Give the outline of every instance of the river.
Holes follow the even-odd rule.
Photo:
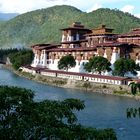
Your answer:
[[[32,81],[26,79],[18,76],[6,69],[0,67],[0,85],[7,85],[23,87],[28,89],[32,89],[35,93],[35,100],[39,101],[42,100],[46,99],[55,100],[62,100],[68,98],[77,98],[85,101],[85,105],[86,105],[85,109],[77,113],[77,115],[79,122],[86,126],[90,126],[100,128],[114,128],[117,133],[118,140],[140,140],[140,119],[138,118],[127,119],[126,116],[126,109],[129,107],[139,107],[140,105],[140,101],[133,99],[125,97],[113,96],[109,95],[105,95],[87,92],[78,90],[70,89],[65,89],[57,87],[49,86]]]

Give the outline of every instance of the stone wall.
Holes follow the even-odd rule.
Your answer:
[[[28,74],[30,73],[26,73],[22,72],[24,73],[20,73],[20,76],[23,76],[31,80],[37,81],[44,84],[55,86],[66,88],[78,89],[86,91],[89,91],[93,93],[110,94],[114,94],[116,90],[119,94],[120,91],[121,95],[122,95],[129,93],[130,93],[130,87],[123,85],[113,85],[107,84],[95,83],[87,81],[83,81],[68,79],[64,79],[56,77],[43,76],[39,74],[34,75],[36,76],[30,75]]]

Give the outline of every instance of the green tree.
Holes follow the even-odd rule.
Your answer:
[[[80,21],[89,28],[93,28],[97,27],[101,24],[104,24],[111,28],[115,29],[114,32],[119,33],[125,33],[136,27],[140,27],[140,19],[133,16],[133,15],[117,10],[113,10],[106,8],[101,8],[92,12],[87,13],[81,11],[76,8],[69,6],[64,5],[62,6],[56,6],[44,9],[42,9],[30,12],[23,14],[21,14],[13,19],[7,21],[0,24],[0,47],[5,47],[5,46],[9,47],[26,46],[30,46],[33,44],[42,43],[59,42],[61,38],[61,32],[58,30],[69,26],[72,22],[76,21]]]
[[[128,85],[131,87],[131,92],[134,96],[135,94],[136,96],[138,89],[140,93],[140,83],[132,82]]]
[[[13,53],[9,54],[10,61],[11,61],[13,68],[17,70],[18,68],[19,70],[19,67],[26,65],[31,64],[31,63],[33,59],[33,52],[30,50],[20,50],[20,51]]]
[[[73,111],[80,110],[84,109],[84,103],[78,99],[67,99],[63,101],[55,101],[45,100],[40,102],[36,102],[33,100],[34,94],[31,90],[16,87],[0,86],[0,139],[3,140],[7,140],[5,139],[12,140],[21,140],[30,139],[34,140],[46,138],[44,139],[50,139],[72,140],[76,139],[77,140],[86,140],[86,139],[90,140],[94,139],[99,140],[117,140],[116,135],[113,129],[101,129],[103,130],[92,128],[84,127],[78,123],[77,122],[77,118]]]
[[[134,118],[139,117],[140,119],[140,107],[136,108],[131,107],[127,108],[126,113],[128,120],[130,118]],[[140,93],[140,83],[132,82],[128,85],[131,86],[131,93],[134,95],[138,94],[137,93],[137,89]]]
[[[132,82],[128,85],[131,86],[131,92],[133,95],[137,94],[137,83],[133,82]]]
[[[127,116],[127,118],[134,118],[139,117],[140,119],[140,107],[136,108],[127,108],[126,112]]]
[[[71,67],[75,67],[76,63],[74,57],[70,55],[67,55],[63,57],[59,60],[58,64],[58,68],[61,69],[68,71],[68,69],[73,68]]]
[[[111,67],[110,69],[111,64],[107,59],[101,56],[97,56],[92,58],[91,58],[88,63],[85,64],[84,69],[89,72],[97,72],[100,74],[102,73],[100,72],[111,71]]]
[[[136,64],[134,60],[130,59],[121,58],[117,60],[114,64],[114,68],[113,75],[122,76],[123,76],[129,72],[135,75],[138,73],[135,71],[140,69],[140,68],[138,64]]]
[[[0,49],[0,60],[2,61],[6,61],[5,58],[8,57],[9,54],[15,53],[21,51],[19,50],[15,48],[16,49]]]

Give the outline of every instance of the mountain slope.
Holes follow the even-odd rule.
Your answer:
[[[87,22],[88,24],[87,25],[91,27],[91,28],[99,26],[100,24],[104,24],[108,26],[109,27],[114,28],[114,32],[119,33],[124,33],[129,31],[133,28],[135,27],[139,27],[140,25],[140,19],[135,17],[132,15],[128,13],[125,13],[116,9],[117,10],[111,10],[106,8],[106,9],[104,8],[100,8],[102,9],[99,9],[90,13],[86,14],[86,15],[85,19],[83,16],[81,19],[81,21],[86,22],[85,20],[87,16],[88,21],[89,19],[91,23]]]
[[[105,24],[109,27],[114,28],[116,33],[123,33],[128,31],[132,28],[140,26],[140,19],[137,18],[129,14],[127,14],[117,10],[103,9],[99,9],[95,11],[90,13],[86,13],[79,10],[73,7],[63,5],[65,6],[55,6],[50,8],[38,10],[26,13],[18,16],[6,22],[7,23],[0,24],[0,46],[3,47],[14,47],[25,46],[29,46],[36,43],[37,43],[60,42],[61,36],[61,32],[59,29],[66,27],[73,23],[73,22],[78,21],[83,22],[81,23],[87,26],[85,27],[91,28],[99,26],[101,24]]]

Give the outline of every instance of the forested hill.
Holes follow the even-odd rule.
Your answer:
[[[107,26],[115,29],[114,32],[118,33],[122,33],[126,32],[135,27],[140,27],[140,19],[133,16],[127,13],[123,13],[123,12],[117,10],[103,9],[99,9],[95,11],[88,13],[83,12],[79,10],[74,7],[63,5],[65,6],[55,6],[50,8],[38,10],[26,13],[18,16],[2,24],[0,24],[0,47],[10,47],[29,46],[37,43],[60,42],[61,38],[61,32],[59,29],[63,28],[68,26],[74,22],[77,21],[81,22],[89,28],[93,28],[97,27],[101,24],[106,24]]]

